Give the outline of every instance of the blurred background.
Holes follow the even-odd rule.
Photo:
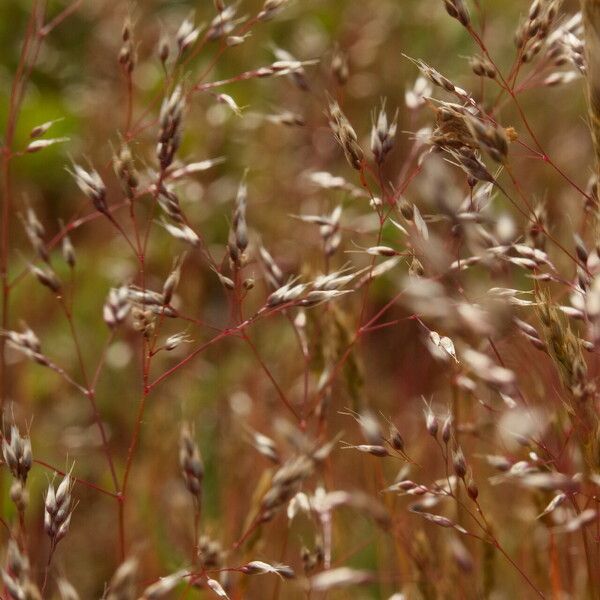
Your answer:
[[[327,96],[337,98],[364,148],[368,148],[373,115],[385,98],[389,117],[398,110],[398,134],[381,176],[394,187],[401,183],[417,130],[434,122],[433,110],[408,111],[404,98],[419,74],[406,56],[420,58],[483,101],[498,94],[492,82],[481,86],[467,60],[477,52],[471,39],[438,0],[296,0],[271,21],[254,26],[246,41],[221,53],[221,41],[207,43],[181,74],[183,85],[223,79],[273,63],[276,47],[315,64],[305,66],[308,89],[300,89],[291,76],[234,82],[214,91],[229,94],[241,109],[239,116],[211,93],[195,94],[186,109],[179,159],[189,163],[223,156],[225,161],[176,185],[183,210],[219,261],[224,256],[237,186],[247,169],[251,261],[244,272],[257,283],[245,302],[247,316],[262,306],[269,290],[255,251],[263,243],[286,274],[310,277],[347,265],[368,266],[366,256],[344,252],[376,244],[378,222],[367,197],[316,187],[306,175],[325,170],[360,187],[359,175],[348,166],[327,125]],[[108,187],[109,204],[123,199],[110,162],[125,132],[127,85],[118,61],[123,23],[130,18],[138,60],[133,73],[133,122],[142,125],[129,144],[140,172],[155,168],[156,123],[166,77],[157,53],[161,35],[172,39],[186,17],[197,24],[210,22],[216,14],[212,1],[144,0],[140,2],[87,0],[44,40],[18,119],[14,150],[25,148],[31,128],[57,118],[48,137],[70,140],[13,160],[9,266],[13,278],[35,259],[17,216],[32,206],[51,240],[63,223],[92,210],[66,170],[72,161],[96,167]],[[178,441],[181,420],[192,422],[206,468],[201,530],[228,547],[242,534],[252,497],[269,462],[248,444],[248,427],[277,439],[275,419],[287,417],[273,386],[247,344],[232,337],[212,346],[150,394],[133,465],[126,517],[128,544],[140,556],[143,583],[187,565],[193,545],[193,507],[178,470]],[[363,337],[338,375],[329,400],[327,434],[360,444],[356,422],[339,411],[369,407],[397,423],[412,459],[441,478],[444,469],[423,434],[421,394],[443,407],[450,401],[449,365],[432,357],[423,341],[422,330],[401,305],[387,311],[386,320],[400,319],[397,325]],[[35,457],[111,490],[111,480],[87,402],[52,372],[9,352],[7,418],[29,427]],[[72,284],[74,320],[88,370],[94,369],[110,334],[101,313],[109,289],[137,278],[137,262],[127,245],[106,219],[96,218],[72,231],[77,261]],[[83,485],[75,485],[76,506],[69,535],[60,544],[53,562],[86,598],[98,598],[119,563],[115,500]],[[564,86],[525,90],[520,99],[532,126],[554,161],[584,189],[591,173],[591,150],[581,78]],[[106,366],[97,384],[97,400],[120,475],[123,471],[141,391],[139,334],[125,324],[107,347]],[[377,571],[378,583],[329,598],[388,598],[403,587],[403,545],[394,543],[370,520],[344,509],[334,519],[334,563]],[[11,295],[9,329],[17,329],[22,319],[38,334],[46,354],[79,381],[81,375],[68,325],[54,297],[29,275],[21,279]],[[554,233],[561,240],[582,222],[581,200],[558,174],[516,147],[511,165],[532,201],[545,200]],[[310,384],[314,391],[328,359],[340,359],[356,327],[363,294],[307,312],[311,353]],[[248,330],[263,360],[287,396],[298,403],[304,386],[304,366],[290,322],[279,314]],[[176,299],[186,314],[222,329],[231,323],[226,291],[198,252],[187,254]],[[521,0],[482,0],[470,6],[499,69],[507,73],[515,57],[514,33],[529,4]],[[392,483],[400,464],[337,450],[329,467],[312,482],[333,489],[362,489],[377,498],[383,482]],[[229,565],[253,559],[288,563],[301,572],[300,547],[313,542],[310,524],[299,519],[291,527],[280,513],[245,552],[232,553]],[[7,123],[9,91],[26,31],[31,1],[5,0],[0,4],[0,123]],[[502,487],[499,498],[487,498],[499,530],[511,531],[505,547],[535,564],[536,542],[511,504],[518,490]],[[49,550],[42,525],[42,496],[53,471],[34,464],[29,480],[28,544],[33,565],[44,565]],[[447,550],[441,534],[402,512],[396,525],[405,544],[420,544],[425,573],[435,580]],[[148,246],[146,286],[159,291],[183,245],[155,226]],[[299,214],[329,214],[337,205],[343,206],[341,248],[326,262],[318,228],[292,218]],[[215,333],[209,328],[168,322],[162,335],[185,331],[195,342],[156,356],[152,369],[154,379]],[[244,598],[305,598],[298,586],[258,577],[247,582]],[[373,315],[398,292],[401,273],[394,272],[373,283],[364,311]],[[517,575],[498,560],[487,575],[502,583],[493,598],[528,597]],[[478,585],[462,582],[457,590],[446,568],[439,598],[479,598]],[[349,76],[342,87],[332,74],[331,62],[337,50],[347,56]],[[466,443],[474,453],[494,452],[484,428]],[[2,477],[1,512],[7,523],[14,518],[6,477]],[[506,102],[499,111],[503,125],[523,129],[513,106]],[[517,364],[534,360],[531,349],[517,342],[510,357]],[[385,225],[382,244],[402,245],[402,235],[390,224]],[[415,203],[427,196],[418,177],[405,194]],[[256,15],[263,2],[241,0],[238,15]],[[287,110],[301,116],[301,124],[285,125],[275,117]],[[69,271],[56,251],[53,264],[60,277],[69,282]],[[463,408],[475,422],[493,418],[470,405]],[[46,4],[49,18],[63,10],[67,3],[51,0]],[[531,376],[533,388],[550,375],[541,365]],[[478,545],[469,546],[480,569],[487,559]],[[564,1],[560,14],[571,15],[579,3]],[[139,201],[140,218],[152,218],[145,199]],[[520,217],[501,199],[499,206],[519,222]],[[114,213],[128,227],[126,208]],[[193,591],[189,597],[210,597],[210,591]],[[389,505],[399,515],[402,502]]]

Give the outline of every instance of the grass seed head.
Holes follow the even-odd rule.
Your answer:
[[[464,0],[444,0],[445,7],[448,14],[453,18],[459,21],[463,26],[468,27],[470,24],[470,17]]]
[[[106,600],[134,600],[136,597],[136,584],[138,568],[138,560],[134,557],[130,557],[121,563],[111,578],[106,596]]]
[[[181,570],[164,577],[155,583],[147,587],[144,591],[140,599],[141,600],[156,600],[167,597],[188,575],[187,570]]]
[[[30,437],[22,437],[17,426],[13,424],[10,428],[9,436],[3,436],[2,443],[2,454],[5,462],[14,478],[24,485],[33,462]]]
[[[159,138],[156,153],[162,171],[167,169],[173,161],[175,154],[179,147],[181,140],[181,126],[185,104],[185,100],[181,86],[177,85],[169,96],[164,99],[161,107],[159,121]]]
[[[197,502],[201,502],[202,494],[202,484],[204,476],[204,467],[197,444],[192,436],[192,430],[188,424],[184,423],[181,428],[180,432],[179,453],[179,463],[184,482],[187,489]]]
[[[46,494],[45,499],[44,528],[51,541],[52,547],[54,547],[65,537],[69,530],[73,510],[71,493],[73,485],[73,480],[68,472],[55,490],[53,482],[49,484]]]
[[[108,207],[106,199],[106,187],[97,171],[93,169],[87,171],[77,164],[73,163],[72,167],[72,171],[69,171],[74,178],[76,183],[80,189],[92,202],[95,208],[101,213],[108,214]]]
[[[347,55],[339,46],[335,46],[331,61],[331,71],[338,85],[343,86],[347,83],[349,76],[349,67]]]
[[[363,156],[363,151],[358,143],[356,133],[350,123],[341,110],[338,103],[330,98],[329,105],[329,123],[334,136],[342,148],[349,164],[355,169],[359,170],[362,168]]]

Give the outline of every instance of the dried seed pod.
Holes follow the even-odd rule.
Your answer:
[[[299,89],[306,91],[310,89],[306,73],[302,66],[290,74],[291,79]],[[281,60],[290,62],[297,61],[297,60],[292,54],[285,50],[280,48],[274,48],[273,52],[276,58],[281,61]]]
[[[33,459],[32,458],[31,442],[29,437],[22,437],[17,426],[13,424],[10,429],[9,435],[2,438],[2,454],[5,462],[11,472],[12,476],[23,484],[26,482],[28,473],[31,468]]]
[[[368,444],[375,445],[380,445],[384,439],[384,435],[380,423],[378,419],[372,411],[367,409],[362,411],[361,413],[355,413],[351,412],[349,413],[356,421],[360,427],[362,436]]]
[[[171,351],[178,347],[184,343],[190,343],[193,341],[192,338],[187,335],[187,333],[180,333],[169,336],[166,340],[164,346],[165,350]]]
[[[50,538],[52,547],[55,547],[65,536],[69,530],[71,518],[73,510],[72,503],[71,494],[73,483],[70,474],[67,473],[55,491],[53,482],[49,484],[45,499],[44,528],[47,534]]]
[[[254,560],[241,567],[240,571],[248,575],[274,573],[282,578],[289,579],[295,576],[292,568],[286,565],[280,564],[269,564],[262,561]]]
[[[409,267],[409,275],[417,277],[423,277],[425,273],[425,270],[422,264],[417,257],[413,255]]]
[[[171,181],[180,179],[189,175],[205,171],[215,166],[224,162],[226,158],[218,157],[217,158],[209,159],[197,162],[185,164],[184,166],[177,166],[176,168],[168,170],[168,176]]]
[[[581,530],[584,527],[590,523],[594,522],[598,517],[596,510],[592,508],[588,508],[569,520],[556,530],[559,531],[570,533]]]
[[[122,286],[118,288],[111,288],[103,308],[103,317],[104,321],[110,328],[114,328],[125,320],[131,309],[131,305],[129,301],[129,294],[127,286]]]
[[[39,340],[35,333],[25,324],[23,332],[9,331],[0,331],[0,335],[4,336],[7,340],[8,346],[20,352],[40,364],[45,366],[49,366],[49,361],[41,352],[41,345]]]
[[[456,96],[463,101],[467,101],[470,105],[475,107],[477,106],[475,102],[465,90],[456,85],[438,71],[420,59],[412,59],[407,57],[418,67],[424,77],[425,77],[433,84]]]
[[[146,309],[136,306],[132,310],[133,324],[133,328],[144,335],[148,340],[153,334],[155,329],[156,315],[150,309]]]
[[[486,77],[494,80],[497,76],[497,72],[495,68],[491,62],[485,57],[481,56],[474,56],[469,59],[469,63],[474,74],[481,77]]]
[[[304,455],[299,455],[289,459],[277,470],[272,479],[271,483],[271,487],[262,499],[261,506],[262,510],[271,513],[280,508],[284,505],[298,492],[301,485],[314,471],[314,463],[312,459]]]
[[[106,596],[106,600],[134,600],[136,596],[136,583],[138,567],[138,562],[136,558],[130,557],[122,563],[115,572],[108,586],[108,591]]]
[[[239,268],[243,267],[246,259],[244,253],[248,245],[248,234],[246,221],[247,187],[245,180],[242,180],[238,188],[232,222],[229,236],[228,247],[230,259],[235,268]]]
[[[226,289],[230,290],[234,290],[235,288],[235,282],[230,278],[224,275],[218,271],[214,268],[210,267],[217,276],[220,282]]]
[[[11,500],[15,505],[17,509],[20,513],[24,513],[27,508],[29,504],[29,494],[25,487],[24,483],[20,480],[16,480],[12,485],[10,489],[10,496]]]
[[[542,340],[539,333],[534,327],[527,323],[515,317],[514,316],[513,321],[522,334],[531,342],[533,346],[542,351],[547,351],[547,346]]]
[[[346,449],[355,449],[361,452],[375,456],[379,458],[382,458],[390,456],[388,449],[384,446],[380,445],[364,444],[358,445],[348,445],[343,447]]]
[[[56,294],[59,294],[62,288],[62,284],[58,277],[55,273],[52,268],[48,266],[44,267],[38,267],[31,264],[30,269],[32,273],[42,285],[46,287]]]
[[[202,482],[204,475],[204,468],[198,447],[192,436],[192,430],[188,424],[184,423],[181,428],[180,434],[179,451],[179,462],[181,471],[186,487],[196,502],[200,503],[202,496]]]
[[[65,234],[61,242],[61,251],[63,259],[68,266],[72,269],[76,267],[76,259],[75,250],[69,235]]]
[[[278,114],[270,115],[265,118],[272,123],[279,124],[290,127],[303,127],[306,123],[304,117],[300,114],[289,111],[285,111]]]
[[[467,147],[462,147],[458,150],[448,149],[449,154],[455,159],[458,166],[470,177],[477,181],[481,181],[493,183],[496,181],[475,151]]]
[[[160,60],[163,65],[163,68],[166,68],[166,63],[169,57],[170,53],[170,46],[169,39],[165,36],[161,36],[158,47],[158,55]]]
[[[76,183],[80,189],[92,202],[95,208],[100,212],[106,214],[108,213],[108,206],[106,200],[106,189],[105,185],[97,171],[92,168],[89,172],[73,162],[72,171],[69,171],[74,178]]]
[[[269,252],[264,246],[259,246],[259,254],[265,270],[265,274],[270,285],[275,289],[279,288],[283,285],[284,279],[283,273]]]
[[[514,388],[515,378],[513,371],[495,364],[487,355],[471,349],[466,349],[463,354],[465,362],[471,367],[474,375],[476,375],[492,388],[500,390],[509,395]]]
[[[413,510],[414,513],[435,524],[441,527],[448,528],[453,528],[462,533],[468,533],[465,529],[450,519],[441,515],[433,514],[427,512],[423,512],[419,510]]]
[[[411,492],[416,489],[423,486],[420,486],[411,480],[402,479],[404,480],[398,481],[387,488],[383,491],[390,492],[407,492],[405,493]],[[424,489],[427,490],[427,488]]]
[[[469,496],[474,502],[477,501],[479,493],[478,487],[470,472],[467,479],[467,492]]]
[[[431,83],[427,78],[421,75],[415,81],[412,87],[407,89],[405,93],[405,103],[409,110],[417,110],[426,105],[426,99],[432,94],[433,90]]]
[[[442,440],[444,444],[448,444],[452,436],[452,427],[453,419],[451,414],[448,414],[443,424],[442,429]]]
[[[473,558],[464,544],[457,538],[451,538],[450,542],[450,550],[452,557],[458,566],[463,572],[468,574],[472,572],[474,567],[474,563]]]
[[[179,224],[183,224],[185,220],[184,217],[177,194],[165,186],[162,186],[157,198],[159,204],[162,210],[174,221]]]
[[[430,436],[436,438],[439,430],[439,423],[437,418],[433,412],[430,405],[425,402],[425,407],[424,412],[425,418],[426,428]]]
[[[207,586],[218,596],[227,599],[225,600],[230,600],[226,590],[220,582],[214,579],[208,578],[206,581]],[[221,580],[225,580],[227,579],[224,574]]]
[[[336,46],[333,53],[331,63],[331,71],[338,85],[343,86],[346,84],[349,76],[349,69],[347,55],[339,46]]]
[[[127,287],[127,295],[130,302],[146,306],[153,306],[160,307],[165,306],[164,295],[149,289],[144,289],[132,284]]]
[[[473,138],[481,149],[486,151],[492,159],[498,162],[505,162],[508,152],[508,138],[504,129],[496,125],[491,125],[484,123],[478,119],[473,117],[465,117],[464,122]]]
[[[329,123],[336,139],[342,148],[349,164],[355,169],[359,170],[362,168],[363,152],[357,140],[357,135],[348,120],[342,112],[337,102],[333,100],[329,100]]]
[[[42,124],[34,127],[30,132],[29,137],[33,139],[43,136],[50,128],[54,124],[62,120],[62,118],[58,118],[60,119],[56,119],[49,121],[45,122]]]
[[[404,218],[408,221],[412,222],[414,213],[414,205],[407,201],[405,197],[401,196],[397,201],[398,208]]]
[[[577,256],[582,263],[585,264],[588,262],[589,254],[584,242],[578,234],[574,234],[574,240],[576,252]]]
[[[25,219],[22,215],[19,215],[26,234],[34,250],[40,259],[48,263],[49,261],[49,256],[43,237],[45,231],[32,208],[28,206]]]
[[[304,546],[301,550],[301,557],[305,573],[309,573],[313,571],[319,567],[323,562],[324,557],[323,552],[322,546],[318,543],[314,550],[311,550]]]
[[[131,201],[134,197],[139,183],[139,176],[137,172],[131,151],[128,145],[124,143],[121,147],[118,154],[113,155],[113,167],[116,174],[120,181],[121,185],[127,196]]]
[[[282,10],[289,1],[290,0],[265,0],[265,1],[261,10],[258,14],[256,18],[260,21],[266,21],[272,19],[276,14]]]
[[[242,115],[242,109],[237,103],[234,98],[227,94],[221,93],[215,95],[216,100],[221,104],[223,104],[230,108],[234,114],[241,117]]]
[[[26,148],[26,152],[30,154],[37,152],[45,148],[53,145],[59,143],[63,143],[69,141],[69,138],[65,137],[59,137],[61,138],[46,139],[42,140],[42,139],[31,141]]]
[[[374,580],[374,576],[370,571],[358,570],[347,567],[340,567],[338,568],[325,570],[312,577],[310,581],[312,590],[319,592],[326,592],[329,590],[367,584]]]
[[[218,569],[222,566],[223,556],[223,550],[220,542],[210,539],[207,535],[202,535],[198,542],[198,552],[197,552],[200,563],[203,569]]]
[[[463,451],[460,447],[453,448],[452,457],[452,462],[455,473],[460,479],[464,479],[467,472],[467,467],[466,462]]]
[[[537,519],[543,517],[552,512],[561,505],[568,499],[568,496],[564,493],[561,492],[553,497],[552,499],[541,513],[537,517]]]
[[[255,449],[262,455],[266,457],[274,463],[279,465],[281,462],[281,458],[276,444],[272,439],[267,436],[255,431],[249,431],[252,438],[251,442]]]
[[[364,191],[350,183],[342,177],[332,175],[331,173],[323,171],[317,171],[315,172],[310,172],[307,176],[308,180],[317,187],[325,189],[344,190],[349,193],[353,197],[363,197],[366,195]]]
[[[171,224],[165,221],[161,221],[160,224],[166,229],[169,234],[178,239],[186,242],[193,246],[198,246],[200,243],[200,238],[189,226],[184,224],[176,225]]]
[[[16,541],[12,539],[9,539],[6,558],[7,566],[12,575],[20,579],[24,579],[28,576],[30,569],[30,565],[28,557],[22,553]]]
[[[57,585],[59,594],[61,600],[80,600],[80,596],[72,584],[68,580],[63,577],[57,580]]]
[[[396,450],[400,452],[404,452],[405,444],[404,440],[396,426],[394,424],[390,424],[389,435],[389,440],[392,447]]]
[[[181,138],[181,125],[185,103],[182,89],[179,85],[174,88],[172,93],[164,99],[161,107],[159,119],[160,128],[157,149],[157,156],[160,166],[163,171],[169,167],[180,144]]]
[[[121,50],[119,50],[119,62],[124,69],[129,73],[133,72],[133,67],[135,62],[132,58],[132,51],[133,49],[130,43],[126,43],[121,46]]]
[[[387,155],[392,150],[397,128],[398,110],[397,110],[391,123],[388,123],[388,118],[385,109],[385,100],[383,100],[381,108],[377,116],[377,118],[373,117],[373,122],[371,134],[371,150],[377,163],[381,165],[384,161]]]
[[[386,246],[373,246],[375,247],[370,247],[365,250],[366,253],[372,256],[379,256],[390,257],[398,255],[398,251],[390,247]]]
[[[320,275],[314,280],[312,284],[315,289],[322,290],[337,290],[348,284],[359,275],[363,271],[348,273],[346,269],[339,271],[335,271],[326,275]]]
[[[239,20],[235,18],[237,9],[236,5],[229,5],[219,12],[219,13],[211,22],[206,33],[206,40],[213,41],[228,36],[235,28]]]
[[[466,27],[470,25],[470,17],[466,6],[463,0],[444,0],[445,7],[448,14],[453,18],[459,21],[462,25]]]
[[[191,19],[187,18],[181,23],[175,37],[180,55],[182,54],[197,41],[200,31],[200,27],[195,27]]]
[[[269,295],[266,302],[266,305],[271,308],[296,300],[303,294],[306,289],[306,284],[296,284],[295,286],[293,281],[292,281],[282,286]]]
[[[130,74],[133,72],[137,60],[134,42],[132,32],[132,26],[130,18],[128,16],[125,20],[122,30],[122,38],[123,42],[119,52],[118,60],[125,71]]]
[[[299,301],[298,305],[304,307],[313,307],[323,303],[331,301],[334,299],[352,292],[354,290],[312,290],[303,298]]]
[[[157,582],[147,587],[144,591],[140,599],[141,600],[157,600],[166,597],[188,574],[187,570],[182,570],[162,578]]]
[[[173,294],[179,283],[181,272],[181,266],[185,257],[185,254],[181,255],[174,261],[174,265],[171,272],[165,281],[162,292],[163,300],[164,304],[166,305],[170,304]]]
[[[30,565],[28,557],[22,553],[16,541],[9,538],[6,560],[6,569],[1,569],[2,583],[11,600],[43,600],[39,590],[31,579],[30,570]]]

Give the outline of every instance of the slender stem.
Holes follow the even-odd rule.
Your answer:
[[[48,557],[47,562],[44,569],[44,575],[41,590],[42,594],[44,594],[47,586],[48,578],[52,560],[56,546],[53,540],[51,544]]]
[[[246,332],[243,329],[241,333],[243,339],[244,339],[251,349],[257,360],[275,388],[281,400],[286,407],[294,416],[299,421],[303,421],[295,408],[294,408],[277,382],[270,370],[264,362],[258,350]]]
[[[67,320],[73,341],[86,388],[86,393],[91,405],[94,421],[101,435],[102,447],[108,463],[115,491],[119,493],[119,486],[113,459],[108,442],[108,438],[96,401],[95,391],[89,380],[78,335],[75,327],[72,315],[63,298],[58,298]]]
[[[540,598],[546,598],[542,591],[538,589],[528,576],[510,556],[499,543],[496,539],[493,544],[494,546],[506,559],[519,573],[526,582],[532,589]]]
[[[132,121],[133,113],[133,82],[132,73],[127,69],[126,76],[126,92],[127,100],[126,117],[125,128],[126,136],[128,136],[130,131]]]
[[[52,20],[41,28],[39,34],[40,36],[44,37],[46,36],[62,23],[70,16],[79,9],[82,4],[83,0],[76,0],[68,6]]]
[[[22,78],[34,33],[36,17],[39,4],[34,0],[28,21],[26,34],[21,50],[16,72],[12,84],[10,96],[4,145],[1,149],[2,157],[2,222],[0,232],[0,275],[2,286],[2,310],[1,325],[3,330],[8,329],[9,313],[9,299],[10,291],[8,267],[8,257],[10,241],[10,231],[9,220],[11,215],[12,195],[10,164],[12,156],[12,148],[19,111],[20,102],[26,82]],[[5,345],[6,341],[4,337],[0,335],[0,414],[3,410],[7,393]]]

